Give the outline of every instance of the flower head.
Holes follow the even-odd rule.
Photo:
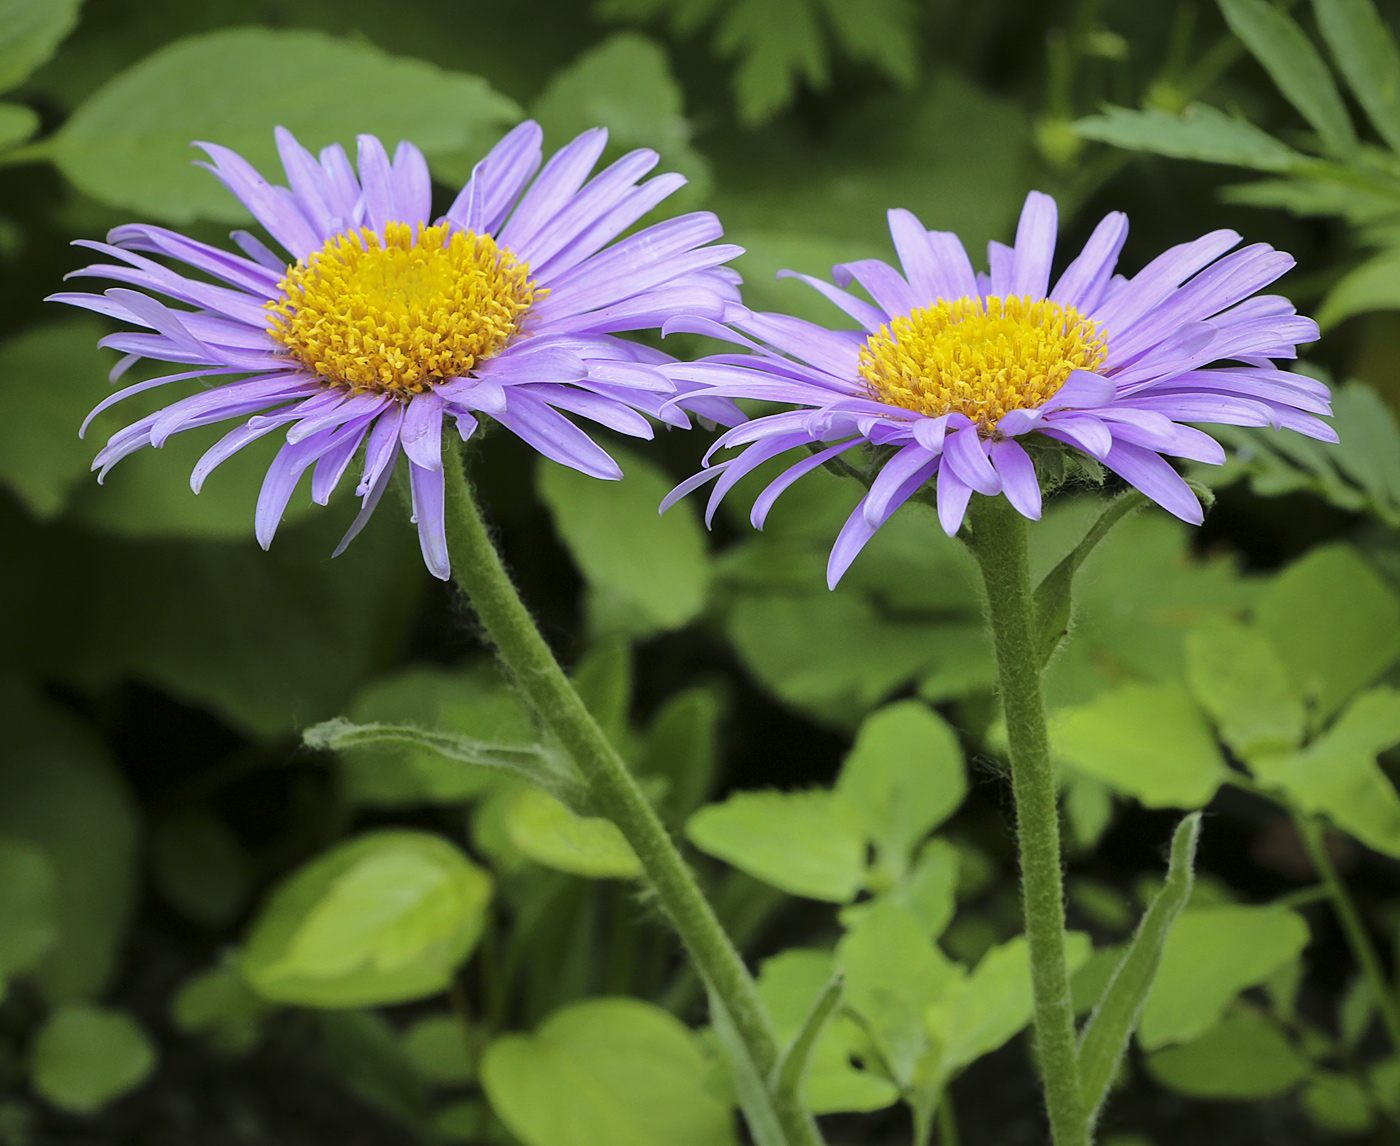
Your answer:
[[[139,326],[102,340],[124,353],[112,381],[142,357],[190,365],[187,370],[127,386],[101,403],[87,419],[134,393],[199,377],[218,381],[113,434],[94,462],[100,478],[120,459],[147,445],[159,447],[177,431],[237,418],[244,420],[203,455],[190,479],[196,493],[213,468],[255,439],[283,428],[286,440],[267,471],[254,516],[257,539],[269,545],[294,489],[309,468],[313,500],[325,504],[358,454],[364,458],[357,490],[363,506],[337,553],[364,527],[402,456],[407,465],[421,549],[431,573],[449,576],[443,512],[443,424],[450,417],[466,439],[487,414],[551,459],[602,479],[622,476],[614,460],[563,413],[567,411],[633,436],[651,437],[647,414],[685,427],[688,417],[666,401],[677,389],[658,369],[668,356],[614,336],[684,314],[719,319],[736,298],[737,275],[721,266],[740,249],[712,243],[723,231],[712,213],[693,213],[658,223],[616,243],[616,238],[685,182],[674,173],[639,182],[658,162],[656,153],[638,149],[589,179],[607,141],[603,128],[583,133],[541,166],[541,130],[529,121],[510,132],[482,161],[444,216],[430,223],[431,184],[426,161],[414,146],[400,142],[392,161],[374,136],[359,137],[358,175],[338,144],[313,156],[283,128],[275,133],[289,187],[271,185],[236,153],[205,143],[210,168],[287,253],[280,256],[251,234],[235,232],[239,255],[152,225],[123,225],[91,248],[115,259],[73,273],[126,283],[103,294],[65,293],[51,297]],[[690,409],[732,424],[726,399],[698,397]],[[185,264],[177,272],[147,253]]]
[[[890,228],[903,273],[876,259],[835,266],[836,284],[796,274],[846,312],[863,330],[832,330],[788,316],[731,309],[727,327],[706,319],[675,319],[667,329],[686,327],[740,343],[750,350],[663,368],[678,385],[709,396],[768,400],[799,407],[744,423],[721,435],[700,471],[672,492],[662,508],[716,477],[708,514],[743,475],[790,449],[811,449],[758,496],[750,520],[760,529],[776,497],[799,477],[851,448],[870,446],[879,470],[832,548],[827,581],[833,587],[872,535],[911,496],[935,479],[938,516],[947,534],[959,531],[971,494],[1004,495],[1026,518],[1040,518],[1043,491],[1024,443],[1031,434],[1058,441],[1089,455],[1184,521],[1201,523],[1201,504],[1163,455],[1217,464],[1226,458],[1216,439],[1184,422],[1289,428],[1321,440],[1336,441],[1335,432],[1315,415],[1331,413],[1328,388],[1311,378],[1276,368],[1272,360],[1296,358],[1296,345],[1316,339],[1318,327],[1282,297],[1254,294],[1294,265],[1292,257],[1259,243],[1226,255],[1241,237],[1226,229],[1169,249],[1130,279],[1113,272],[1128,229],[1122,213],[1105,216],[1077,257],[1050,286],[1057,227],[1057,208],[1051,197],[1032,191],[1021,215],[1014,247],[990,243],[990,273],[976,273],[956,235],[927,230],[908,210],[890,211]],[[709,457],[722,447],[744,447],[739,454],[712,464]],[[874,304],[843,289],[855,281]]]

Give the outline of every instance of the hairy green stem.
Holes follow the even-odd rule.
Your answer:
[[[1323,829],[1318,820],[1303,813],[1293,812],[1293,818],[1312,862],[1321,876],[1349,946],[1370,986],[1373,1000],[1394,1050],[1400,1053],[1400,1009],[1382,968],[1378,954],[1358,910],[1327,851]]]
[[[967,541],[982,571],[1008,735],[1022,881],[1022,897],[1032,974],[1035,1046],[1055,1146],[1088,1146],[1090,1138],[1078,1080],[1074,1018],[1065,953],[1065,915],[1056,787],[1052,770],[1041,681],[1042,654],[1038,644],[1030,587],[1025,519],[1003,498],[974,495],[968,510]]]
[[[588,783],[598,810],[618,826],[638,857],[653,894],[680,937],[690,957],[723,1007],[762,1078],[769,1078],[780,1057],[775,1037],[753,980],[655,810],[643,795],[624,761],[604,735],[545,642],[509,577],[477,508],[460,459],[450,454],[444,458],[447,533],[455,580],[470,601],[501,658],[532,705],[577,764]],[[821,1146],[814,1120],[797,1106],[774,1102],[789,1146]]]

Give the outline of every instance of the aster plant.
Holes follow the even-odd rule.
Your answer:
[[[722,266],[741,249],[713,242],[723,233],[713,213],[692,212],[617,238],[685,182],[674,173],[639,182],[659,161],[652,150],[636,150],[590,178],[608,140],[605,129],[586,131],[542,164],[541,129],[527,121],[508,133],[479,164],[444,216],[430,222],[431,180],[423,154],[406,142],[390,157],[375,136],[359,136],[358,174],[337,144],[314,156],[283,129],[276,136],[289,186],[272,185],[235,152],[208,142],[209,167],[286,252],[279,255],[250,233],[235,232],[239,255],[152,225],[119,226],[105,243],[84,244],[113,259],[73,273],[126,283],[100,294],[62,293],[51,297],[140,327],[106,337],[102,344],[124,352],[113,379],[143,357],[191,367],[121,388],[90,414],[148,389],[203,378],[215,384],[118,430],[95,457],[99,477],[124,457],[186,429],[245,418],[202,457],[190,478],[195,491],[217,465],[258,438],[282,430],[286,439],[267,471],[255,513],[255,536],[267,548],[298,481],[310,470],[312,498],[323,505],[359,457],[361,509],[340,548],[365,525],[399,466],[404,467],[424,562],[439,579],[455,576],[522,691],[568,755],[563,774],[529,777],[619,826],[710,991],[714,1010],[762,1078],[775,1074],[780,1054],[751,977],[651,804],[559,665],[518,595],[478,513],[451,432],[469,440],[486,415],[545,456],[595,478],[619,479],[620,468],[566,413],[639,438],[653,435],[647,415],[687,427],[690,417],[669,403],[677,387],[659,371],[667,356],[615,335],[655,327],[679,316],[717,321],[737,302],[738,275]],[[797,1100],[772,1099],[764,1105],[792,1146],[819,1142],[815,1124]],[[696,393],[688,408],[722,422],[740,420],[729,400]],[[195,275],[174,271],[149,254],[180,262]]]
[[[727,325],[692,316],[669,324],[739,343],[744,351],[663,367],[672,380],[713,397],[760,400],[787,406],[726,431],[706,456],[706,467],[671,492],[663,508],[712,480],[708,516],[741,478],[791,450],[805,451],[755,498],[750,520],[761,529],[777,497],[803,475],[826,463],[862,479],[869,488],[833,543],[826,578],[833,589],[871,537],[907,500],[931,499],[946,533],[964,538],[982,571],[1008,737],[1035,1005],[1035,1043],[1056,1146],[1084,1146],[1151,979],[1150,942],[1128,953],[1081,1043],[1076,1033],[1065,950],[1065,917],[1057,802],[1041,680],[1043,668],[1067,624],[1069,581],[1086,552],[1144,496],[1190,524],[1204,519],[1198,495],[1166,458],[1224,463],[1221,444],[1191,423],[1276,427],[1335,442],[1327,387],[1275,365],[1318,337],[1317,325],[1281,296],[1256,294],[1294,265],[1292,257],[1259,243],[1228,254],[1241,236],[1223,229],[1169,249],[1129,279],[1115,270],[1129,227],[1121,212],[1103,218],[1078,256],[1050,285],[1058,222],[1054,199],[1033,191],[1024,205],[1013,246],[990,243],[987,273],[977,273],[955,234],[928,230],[909,211],[891,210],[888,221],[901,269],[873,259],[837,265],[834,283],[798,275],[855,320],[860,330],[834,330],[781,314],[732,310]],[[1056,485],[1068,464],[1119,475],[1133,490],[1111,503],[1075,552],[1033,594],[1029,579],[1026,521],[1041,517],[1044,487]],[[1179,832],[1173,866],[1194,849],[1195,822]],[[728,446],[740,452],[717,462],[711,457]],[[863,287],[869,301],[844,288]]]

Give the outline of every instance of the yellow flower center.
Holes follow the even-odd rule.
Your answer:
[[[877,400],[932,416],[960,412],[980,425],[983,435],[992,435],[999,420],[1011,410],[1037,407],[1056,394],[1074,369],[1097,370],[1106,356],[1106,341],[1094,322],[1075,309],[1044,299],[990,297],[985,300],[965,297],[920,308],[895,319],[870,336],[859,354],[859,371]]]
[[[519,330],[524,314],[544,292],[529,277],[529,266],[498,246],[490,236],[430,226],[389,223],[383,241],[370,229],[334,236],[319,250],[290,268],[280,284],[282,300],[266,304],[272,313],[269,332],[315,375],[358,393],[368,391],[410,397],[448,378],[463,376],[479,361],[498,353]]]

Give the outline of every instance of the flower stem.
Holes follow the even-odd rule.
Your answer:
[[[652,892],[679,935],[693,963],[727,1011],[760,1076],[769,1078],[780,1057],[776,1039],[752,978],[655,810],[644,796],[624,761],[606,738],[544,640],[511,581],[476,506],[460,459],[449,453],[444,457],[446,525],[454,579],[470,600],[500,656],[531,704],[581,769],[599,810],[618,826],[638,857]],[[822,1146],[813,1118],[795,1104],[779,1102],[775,1094],[774,1104],[789,1146]]]
[[[1304,813],[1294,811],[1293,818],[1310,858],[1321,876],[1349,946],[1370,986],[1374,1004],[1394,1050],[1400,1053],[1400,1009],[1382,968],[1379,957],[1358,911],[1327,850],[1322,826],[1318,820]]]
[[[1037,647],[1030,586],[1025,519],[1003,498],[975,495],[969,505],[967,542],[982,571],[1008,735],[1022,880],[1022,897],[1032,974],[1035,1044],[1055,1146],[1088,1146],[1090,1139],[1078,1078],[1073,1011],[1064,945],[1065,920],[1056,786],[1052,771],[1041,681],[1041,650]]]

